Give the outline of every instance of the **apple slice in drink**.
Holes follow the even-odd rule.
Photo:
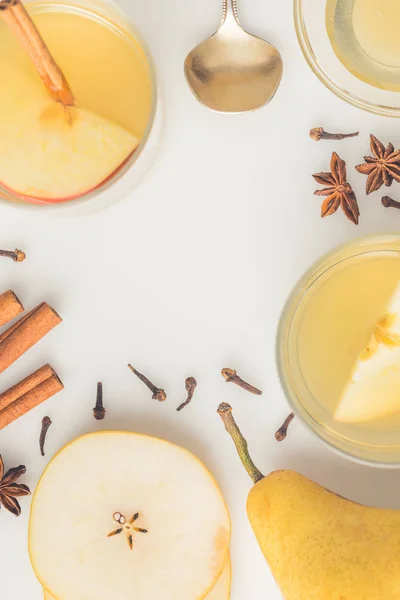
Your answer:
[[[388,418],[400,412],[400,283],[382,312],[381,318],[375,327],[370,339],[358,358],[342,395],[335,413],[335,420],[345,423],[365,423],[379,419]]]
[[[207,596],[222,573],[227,556],[230,536],[229,516],[216,482],[201,462],[186,450],[162,440],[128,432],[102,432],[81,437],[67,446],[48,465],[33,496],[29,532],[29,547],[32,564],[40,583],[57,600],[125,600],[129,598],[175,600],[198,600]]]
[[[0,187],[22,200],[40,203],[55,203],[64,202],[84,195],[97,188],[114,174],[127,161],[139,144],[139,140],[124,128],[115,123],[79,106],[65,107],[53,100],[40,82],[31,79],[17,70],[9,67],[7,94],[0,94]]]

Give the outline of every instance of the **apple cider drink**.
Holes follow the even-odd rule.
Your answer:
[[[289,302],[282,320],[279,345],[279,357],[282,380],[297,414],[301,414],[317,433],[334,446],[357,457],[373,462],[400,462],[400,237],[384,236],[356,242],[339,250],[322,260],[300,283]]]
[[[145,53],[139,42],[129,31],[105,16],[90,9],[67,4],[27,3],[26,8],[42,38],[73,92],[75,102],[74,106],[66,106],[54,99],[44,84],[32,60],[0,12],[0,79],[4,86],[0,96],[0,189],[15,199],[37,203],[58,203],[81,197],[98,188],[120,170],[138,148],[149,124],[152,108],[152,93],[151,70]]]

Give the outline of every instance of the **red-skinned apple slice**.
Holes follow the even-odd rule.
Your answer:
[[[64,202],[84,195],[97,188],[114,174],[127,160],[139,144],[139,140],[121,126],[79,106],[66,108],[52,99],[39,81],[32,80],[17,70],[9,66],[9,86],[6,94],[0,95],[0,186],[22,200],[40,203],[53,203]]]
[[[68,83],[22,3],[18,0],[4,3],[1,15],[29,56],[36,69],[38,77],[33,79],[25,75],[17,68],[9,67],[9,73],[1,74],[7,84],[7,93],[0,94],[0,187],[22,200],[35,203],[54,203],[63,202],[83,196],[96,189],[116,173],[132,154],[139,144],[136,137],[119,125],[78,105]]]

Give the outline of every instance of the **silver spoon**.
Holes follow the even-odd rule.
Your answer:
[[[266,41],[248,33],[240,25],[236,0],[223,0],[223,16],[221,26],[217,33],[193,49],[185,60],[185,72],[188,83],[197,99],[204,105],[214,110],[222,112],[241,112],[255,110],[265,105],[273,98],[281,80],[283,69],[282,57],[276,48]]]

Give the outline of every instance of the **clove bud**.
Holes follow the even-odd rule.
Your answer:
[[[16,251],[12,251],[0,250],[0,256],[5,257],[11,258],[14,262],[22,262],[26,259],[26,254],[22,251],[18,249],[14,250]]]
[[[295,413],[291,413],[286,419],[282,425],[277,431],[275,434],[275,437],[278,442],[281,442],[285,440],[287,436],[289,426],[295,417]]]
[[[106,411],[103,404],[103,387],[101,382],[98,382],[97,387],[97,391],[96,404],[93,410],[93,415],[96,420],[103,420],[105,417]]]
[[[234,383],[243,389],[247,391],[256,395],[261,395],[262,391],[248,383],[238,376],[236,370],[228,368],[224,368],[221,372],[222,375],[228,384],[230,382]]]
[[[167,398],[167,396],[164,390],[156,387],[150,380],[141,373],[135,369],[132,365],[128,364],[129,369],[148,387],[153,394],[152,399],[160,402],[164,402]]]
[[[39,443],[41,455],[45,456],[44,448],[47,434],[48,430],[52,424],[52,423],[51,419],[47,416],[45,416],[42,420],[42,427],[40,435]]]
[[[180,411],[188,405],[191,401],[193,397],[194,393],[195,390],[197,386],[197,382],[195,378],[193,377],[188,377],[185,382],[185,386],[188,393],[188,395],[187,400],[180,405],[177,409],[178,413]]]
[[[348,134],[343,134],[341,133],[337,134],[326,132],[322,127],[318,127],[310,130],[309,136],[315,141],[326,140],[341,140],[358,136],[360,132],[356,132]]]
[[[400,202],[394,200],[388,196],[384,196],[381,201],[382,205],[387,208],[391,207],[396,208],[400,208]]]

